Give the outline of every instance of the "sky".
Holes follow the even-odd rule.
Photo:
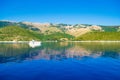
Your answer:
[[[37,22],[42,22],[59,23],[76,24],[89,24],[106,25],[120,25],[120,0],[0,0],[0,20],[20,21]]]

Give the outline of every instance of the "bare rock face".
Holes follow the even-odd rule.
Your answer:
[[[51,25],[49,24],[51,23],[38,23],[26,22],[22,22],[22,23],[27,25],[31,25],[35,27],[46,26],[46,27]]]
[[[76,37],[80,36],[91,31],[89,28],[74,28],[67,30],[66,33],[72,35]]]
[[[50,34],[54,32],[61,32],[61,30],[56,27],[52,27],[50,23],[38,23],[26,22],[21,22],[24,24],[33,26],[35,28],[39,29],[41,33],[48,34]]]
[[[92,31],[93,30],[102,31],[102,28],[101,27],[96,25],[93,25],[89,27]]]
[[[68,30],[72,29],[74,27],[72,26],[64,26],[65,29]]]

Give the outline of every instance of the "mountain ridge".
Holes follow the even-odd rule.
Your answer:
[[[37,35],[37,38],[35,39],[42,40],[63,40],[61,39],[66,40],[82,40],[82,39],[85,40],[83,38],[81,39],[81,36],[84,37],[84,35],[87,35],[92,32],[100,32],[97,34],[103,34],[105,32],[120,32],[120,26],[102,26],[98,25],[84,24],[73,24],[75,25],[69,24],[64,24],[60,23],[62,24],[45,23],[37,23],[27,22],[23,22],[7,21],[0,21],[0,29],[10,26],[17,26],[21,27],[21,28],[31,32],[36,34],[33,36]],[[96,34],[92,34],[93,37]],[[112,36],[114,36],[113,33]],[[72,38],[76,37],[75,38],[75,39]],[[51,37],[49,38],[46,37]],[[13,33],[12,31],[11,33]]]

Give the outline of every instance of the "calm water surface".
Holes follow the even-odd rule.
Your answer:
[[[41,46],[33,48],[29,47],[29,45],[27,44],[0,44],[0,80],[120,80],[120,43],[90,43],[66,42],[59,42],[61,43],[55,42],[43,42]]]

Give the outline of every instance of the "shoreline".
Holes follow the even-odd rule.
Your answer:
[[[0,43],[28,43],[30,41],[0,41]]]
[[[40,41],[43,42],[120,42],[120,41],[109,41],[111,40],[107,41],[102,41],[104,40],[98,41],[93,41],[87,40],[89,41]],[[29,41],[0,41],[0,43],[29,43]]]
[[[120,41],[102,41],[104,40],[98,41],[93,41],[87,40],[89,41],[66,41],[69,42],[120,42]]]

